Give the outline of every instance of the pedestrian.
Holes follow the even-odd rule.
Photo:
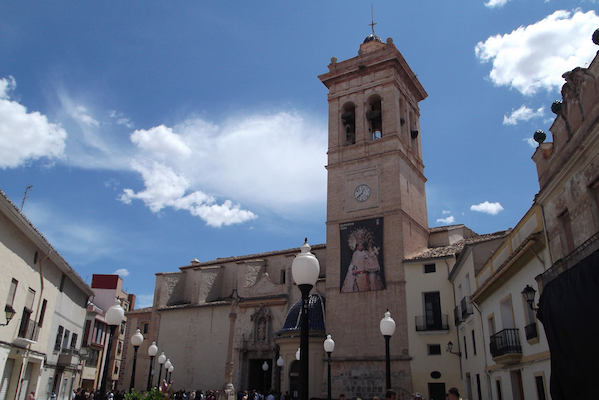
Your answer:
[[[396,391],[392,389],[388,389],[385,394],[386,400],[396,400],[397,398],[397,393]]]
[[[450,388],[446,396],[448,400],[460,400],[460,397],[458,389],[454,387]]]
[[[28,399],[29,400],[35,400],[35,392],[33,391],[29,394]]]

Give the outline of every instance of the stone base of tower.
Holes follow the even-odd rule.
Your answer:
[[[376,396],[384,400],[386,390],[385,359],[378,359],[376,360],[345,360],[347,361],[334,360],[331,365],[332,393],[332,398],[335,399],[342,393],[346,395],[347,399],[351,399],[360,398],[364,400],[371,399]],[[412,384],[410,369],[409,360],[404,360],[392,359],[391,364],[391,387],[398,392],[398,399],[402,398],[399,392],[411,392]]]

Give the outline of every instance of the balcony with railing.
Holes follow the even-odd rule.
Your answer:
[[[79,351],[75,348],[62,348],[58,360],[58,365],[64,367],[72,365],[77,365],[79,362]]]
[[[460,305],[461,305],[462,315],[462,320],[466,320],[466,319],[469,315],[473,314],[473,307],[471,303],[470,302],[470,296],[466,296],[462,298]]]
[[[437,316],[416,316],[416,331],[442,331],[449,330],[449,324],[448,322],[449,318],[448,314],[442,314]]]
[[[501,364],[513,364],[518,362],[522,357],[522,349],[519,338],[518,329],[505,329],[491,336],[490,341],[490,349],[494,362]]]
[[[525,333],[527,341],[532,341],[530,340],[538,339],[538,333],[536,321],[524,327],[526,328],[525,329]]]
[[[454,318],[455,326],[457,327],[460,323],[464,321],[463,317],[462,319],[462,315],[461,306],[459,305],[454,308]]]
[[[31,319],[22,320],[18,333],[18,339],[28,344],[32,344],[37,343],[40,327],[37,322]]]

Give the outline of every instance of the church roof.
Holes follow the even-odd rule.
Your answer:
[[[507,235],[512,230],[508,230],[500,231],[494,233],[479,235],[472,237],[463,239],[453,244],[447,246],[429,247],[408,255],[404,260],[408,262],[413,261],[450,257],[459,255],[466,245],[494,239],[501,238]]]
[[[325,331],[325,298],[318,294],[314,294],[309,296],[309,331]],[[302,300],[300,299],[291,308],[286,317],[284,325],[277,334],[280,335],[281,333],[299,331],[301,328],[301,316]]]

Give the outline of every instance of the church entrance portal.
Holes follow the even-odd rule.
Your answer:
[[[251,359],[249,363],[249,390],[255,390],[263,394],[267,393],[271,390],[272,374],[272,360],[268,359]],[[269,368],[265,371],[263,370],[263,366],[265,361]]]

